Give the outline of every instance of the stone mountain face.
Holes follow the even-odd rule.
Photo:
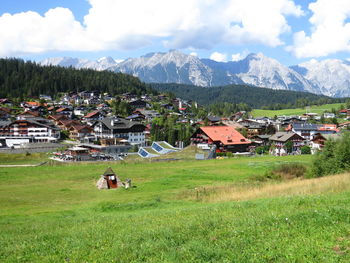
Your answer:
[[[304,91],[338,97],[350,96],[350,62],[338,60],[326,60],[318,62],[314,60],[290,67],[284,66],[276,60],[265,56],[261,53],[255,54],[249,54],[246,58],[239,61],[223,62],[218,62],[208,59],[200,59],[196,56],[188,55],[172,49],[171,51],[163,53],[160,52],[148,54],[139,58],[132,58],[119,62],[110,57],[102,58],[96,61],[91,61],[83,59],[65,57],[47,59],[41,62],[42,65],[57,65],[67,67],[71,66],[77,68],[89,68],[97,70],[108,70],[130,74],[138,77],[144,82],[189,84],[206,87],[221,86],[232,84],[246,84],[261,87],[276,89],[300,91]]]
[[[348,61],[333,59],[328,59],[321,61],[311,60],[307,62],[291,67],[293,69],[298,72],[315,85],[319,87],[321,93],[328,96],[337,97],[350,97],[350,62]]]

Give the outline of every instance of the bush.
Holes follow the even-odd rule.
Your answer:
[[[251,178],[254,179],[252,180],[259,181],[276,180],[287,179],[291,179],[303,177],[306,175],[307,169],[304,164],[296,163],[288,163],[286,164],[282,164],[276,167],[271,170],[266,172],[262,175],[257,175]]]
[[[305,145],[306,146],[302,146],[301,149],[301,154],[311,154],[311,148],[310,147]]]
[[[312,164],[311,175],[313,177],[319,177],[331,174],[334,174],[346,171],[350,169],[350,133],[344,133],[342,137],[338,141],[331,140],[327,141],[322,151],[317,153],[314,159]]]
[[[255,151],[257,155],[258,154],[265,154],[269,152],[270,147],[267,145],[266,146],[262,146],[256,147]]]

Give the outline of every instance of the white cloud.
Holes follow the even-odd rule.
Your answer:
[[[293,46],[288,47],[288,50],[293,52],[298,58],[317,57],[326,56],[333,53],[344,51],[350,51],[350,23],[346,22],[350,15],[350,5],[348,0],[339,0],[335,1],[323,0],[319,0],[310,4],[309,9],[314,13],[309,20],[312,26],[312,31],[310,35],[307,35],[304,30],[294,34],[294,41]]]
[[[0,55],[7,55],[53,51],[70,51],[79,50],[86,51],[132,49],[150,45],[155,41],[161,41],[171,48],[211,48],[218,44],[235,44],[256,43],[271,46],[281,45],[280,35],[290,30],[285,16],[300,16],[304,12],[291,0],[198,0],[150,0],[146,1],[138,0],[88,0],[91,6],[82,23],[76,21],[71,11],[65,8],[57,8],[51,9],[43,16],[33,12],[18,13],[13,15],[7,14],[0,15]]]
[[[213,52],[210,56],[210,59],[214,60],[218,62],[227,62],[227,55],[222,53],[217,52]]]
[[[193,56],[198,57],[198,54],[195,52],[191,52],[190,55]]]
[[[233,62],[234,61],[238,61],[244,59],[249,53],[250,52],[246,49],[247,50],[242,51],[244,52],[232,54],[231,58]]]

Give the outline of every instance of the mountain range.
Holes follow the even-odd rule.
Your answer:
[[[89,68],[97,70],[106,70],[130,74],[138,77],[143,81],[147,83],[170,83],[189,84],[199,86],[208,87],[221,86],[233,84],[243,84],[279,90],[283,90],[302,91],[334,97],[350,97],[350,62],[343,60],[329,59],[321,61],[312,60],[298,65],[288,67],[284,65],[272,58],[267,57],[261,53],[254,54],[250,54],[245,58],[239,61],[219,62],[208,59],[201,59],[196,56],[188,55],[176,50],[171,50],[168,52],[162,52],[152,53],[136,58],[130,58],[123,61],[117,61],[110,57],[105,57],[96,61],[67,57],[45,59],[39,64],[44,65],[54,65],[66,67],[85,68]]]

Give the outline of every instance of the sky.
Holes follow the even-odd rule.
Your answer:
[[[0,0],[0,57],[18,57],[38,61],[46,58],[66,56],[95,60],[101,57],[110,56],[117,60],[141,56],[151,52],[165,52],[171,49],[176,49],[188,54],[196,55],[201,58],[209,58],[219,61],[229,61],[243,59],[247,54],[261,52],[289,66],[313,59],[322,60],[327,58],[350,59],[350,0],[168,0]]]

